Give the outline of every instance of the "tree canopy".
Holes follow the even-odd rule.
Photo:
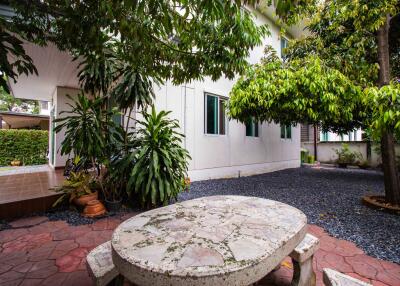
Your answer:
[[[304,39],[292,41],[285,57],[286,63],[280,63],[279,60],[265,61],[260,65],[250,68],[234,87],[231,94],[230,113],[232,117],[243,121],[245,117],[254,116],[258,119],[283,123],[309,123],[320,126],[324,129],[341,132],[346,131],[362,126],[371,128],[376,138],[380,138],[384,176],[386,200],[393,204],[400,205],[400,182],[395,160],[394,135],[400,131],[400,107],[398,103],[400,98],[400,87],[398,80],[400,47],[398,43],[400,0],[384,0],[378,1],[360,0],[356,1],[337,0],[316,2],[315,10],[308,28],[312,34]]]
[[[253,115],[257,120],[270,122],[274,121],[278,123],[295,125],[300,122],[319,125],[325,130],[331,130],[337,132],[347,132],[360,127],[367,113],[362,100],[362,89],[356,85],[339,71],[326,66],[323,61],[316,56],[312,55],[304,59],[285,62],[278,58],[272,48],[268,47],[262,62],[249,69],[245,76],[239,79],[232,90],[229,105],[229,112],[230,116],[243,122]]]

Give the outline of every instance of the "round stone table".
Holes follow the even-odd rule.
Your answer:
[[[275,268],[303,239],[306,233],[306,216],[296,208],[279,202],[254,197],[232,196],[211,196],[178,203],[149,211],[133,217],[120,224],[114,232],[111,240],[113,261],[121,275],[137,285],[143,286],[198,285],[249,285],[261,279]]]

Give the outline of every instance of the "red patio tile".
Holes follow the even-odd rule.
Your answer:
[[[24,279],[22,283],[18,286],[32,286],[41,285],[43,280],[41,279]]]
[[[56,273],[57,273],[58,269],[55,265],[54,260],[42,260],[44,261],[35,262],[35,263],[26,275],[25,277],[28,278],[43,278],[43,279]]]
[[[42,281],[42,285],[45,286],[63,285],[67,285],[63,283],[67,278],[69,274],[67,273],[57,273],[48,277]],[[75,284],[78,285],[80,284]]]
[[[0,284],[13,285],[19,285],[20,283],[23,279],[25,274],[14,271],[9,271],[0,275]],[[16,283],[18,284],[15,284]]]
[[[13,228],[18,228],[32,226],[43,223],[43,222],[48,221],[48,219],[47,217],[39,216],[35,216],[37,217],[32,217],[24,218],[12,221],[10,224]]]
[[[53,222],[47,221],[26,229],[14,229],[0,232],[0,285],[2,280],[8,285],[18,284],[34,285],[38,283],[42,285],[92,285],[86,270],[85,259],[89,250],[101,243],[111,238],[112,231],[120,222],[119,217],[100,219],[94,225],[70,226],[63,221]],[[331,237],[319,227],[310,225],[309,232],[319,236],[322,248],[315,253],[314,268],[316,270],[317,284],[322,286],[322,270],[326,267],[332,268],[371,283],[375,286],[400,286],[400,265],[376,259],[366,255],[353,243]],[[272,273],[260,281],[259,286],[279,286],[290,285],[293,270],[289,258],[286,258],[279,270]]]

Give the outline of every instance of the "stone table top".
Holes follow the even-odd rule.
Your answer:
[[[129,280],[138,285],[248,285],[259,280],[275,268],[302,240],[306,233],[306,216],[300,210],[283,203],[254,197],[232,196],[211,196],[178,203],[146,212],[131,218],[120,224],[114,232],[111,240],[113,261],[119,272]]]

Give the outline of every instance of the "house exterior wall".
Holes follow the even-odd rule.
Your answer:
[[[281,139],[279,125],[263,123],[259,127],[259,137],[246,137],[245,125],[233,120],[227,121],[225,135],[209,135],[204,132],[205,111],[204,94],[208,92],[228,99],[230,91],[236,81],[223,78],[215,82],[206,77],[203,81],[194,81],[177,87],[169,82],[161,86],[154,86],[156,96],[155,103],[157,111],[164,110],[172,110],[170,117],[178,120],[182,131],[186,136],[183,145],[189,152],[192,158],[189,165],[189,177],[193,180],[250,175],[288,168],[300,167],[300,126],[292,126],[291,139]],[[260,13],[255,12],[259,24],[269,23],[271,35],[264,40],[264,44],[251,51],[249,58],[250,63],[257,63],[261,59],[265,45],[269,43],[281,55],[281,45],[280,28]],[[53,122],[54,118],[60,118],[61,112],[69,109],[67,94],[75,96],[79,93],[79,89],[54,86],[54,91],[51,97],[52,103],[50,126],[54,127]],[[54,154],[50,161],[54,167],[63,167],[68,157],[60,155],[60,147],[65,132],[55,133],[50,131],[50,150],[54,149]],[[60,63],[58,63],[54,51],[52,64],[60,67],[69,62],[64,59],[64,52],[59,56]],[[134,117],[140,118],[139,114],[133,113]],[[40,100],[49,100],[43,96]],[[39,80],[46,81],[43,77]],[[130,126],[135,126],[132,121]],[[46,56],[38,52],[44,58]]]
[[[59,133],[55,133],[53,129],[55,126],[54,119],[62,118],[68,115],[66,114],[61,114],[62,111],[68,111],[72,109],[67,105],[73,102],[66,96],[69,95],[73,98],[77,96],[80,92],[80,90],[75,88],[61,87],[56,87],[53,93],[52,100],[52,105],[51,109],[50,122],[49,143],[49,162],[52,167],[64,167],[67,159],[68,159],[68,155],[61,155],[61,143],[63,140],[65,133],[63,129]],[[51,158],[52,155],[55,158]]]
[[[362,141],[362,131],[361,129],[357,129],[357,130],[347,133],[349,134],[345,134],[341,135],[336,133],[330,132],[325,133],[321,131],[319,135],[320,137],[320,141],[334,142],[343,141],[347,142],[354,141]]]

